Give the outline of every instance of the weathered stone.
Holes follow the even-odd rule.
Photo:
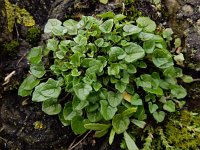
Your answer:
[[[189,5],[185,5],[182,7],[183,13],[185,16],[191,16],[193,13],[193,8]]]

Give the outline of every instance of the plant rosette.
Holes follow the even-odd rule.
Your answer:
[[[167,41],[171,38],[166,35],[166,31],[156,34],[156,23],[147,17],[140,17],[134,21],[127,21],[125,15],[121,14],[116,15],[112,12],[108,12],[97,16],[102,19],[95,18],[91,16],[83,16],[80,21],[70,19],[63,22],[56,19],[49,19],[43,32],[52,34],[52,38],[48,40],[46,45],[32,48],[27,58],[30,63],[30,74],[23,82],[19,88],[18,94],[21,96],[32,96],[32,101],[42,103],[42,110],[49,115],[58,115],[61,121],[64,126],[70,126],[75,134],[82,134],[89,130],[95,130],[95,137],[101,137],[110,132],[109,144],[112,144],[115,134],[123,134],[128,150],[138,149],[129,131],[131,125],[135,125],[143,129],[147,119],[153,117],[158,123],[163,121],[167,113],[174,112],[183,106],[184,102],[182,99],[186,96],[187,92],[182,86],[177,84],[177,79],[182,77],[182,70],[174,66],[173,57],[168,50]]]

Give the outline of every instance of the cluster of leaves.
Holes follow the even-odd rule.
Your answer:
[[[42,102],[42,110],[49,115],[54,115],[58,114],[61,122],[66,126],[70,125],[75,134],[82,134],[89,130],[95,130],[95,136],[100,137],[110,132],[109,144],[113,142],[115,134],[124,134],[124,139],[129,150],[138,149],[128,130],[131,125],[135,125],[143,129],[147,119],[153,117],[157,123],[164,120],[166,112],[175,112],[176,108],[180,108],[185,102],[180,100],[185,97],[187,93],[185,89],[177,83],[177,78],[182,77],[182,70],[174,66],[173,58],[167,49],[167,44],[165,39],[169,38],[166,32],[156,34],[156,23],[147,17],[140,17],[135,21],[127,21],[125,16],[121,14],[116,15],[111,12],[107,12],[98,16],[100,20],[90,16],[83,16],[81,20],[77,21],[70,19],[63,22],[56,19],[49,19],[45,27],[44,32],[54,35],[47,42],[44,48],[40,47],[35,47],[29,52],[28,59],[31,65],[30,70],[31,74],[23,82],[19,88],[18,94],[22,96],[27,96],[32,94],[32,101],[37,102]],[[49,68],[53,76],[46,81],[43,78]],[[45,66],[43,60],[46,56],[50,61]],[[54,64],[51,64],[52,60],[52,55]]]

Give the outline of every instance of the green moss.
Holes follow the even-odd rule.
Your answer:
[[[10,3],[9,0],[4,0],[5,4],[5,12],[7,19],[7,28],[9,32],[12,32],[13,30],[14,25],[16,22],[20,24],[23,24],[25,26],[29,26],[27,27],[33,26],[35,25],[35,21],[28,11],[27,11],[24,9],[19,8],[18,6]]]
[[[155,150],[156,149],[159,147],[159,149],[181,150],[187,150],[192,149],[190,150],[195,150],[200,148],[200,115],[196,113],[191,112],[184,110],[179,114],[175,114],[169,118],[169,120],[166,124],[166,125],[161,128],[160,127],[155,130],[153,144],[152,144]]]
[[[11,40],[13,41],[7,42],[3,45],[4,49],[4,52],[8,54],[15,54],[17,51],[18,45],[19,47],[19,42],[15,40]]]
[[[31,27],[33,28],[28,29],[27,38],[28,42],[32,44],[35,44],[40,38],[41,32],[40,28],[36,27]]]

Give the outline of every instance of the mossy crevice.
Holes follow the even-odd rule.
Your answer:
[[[177,150],[187,150],[192,149],[190,150],[195,150],[200,148],[200,142],[199,144],[200,138],[200,116],[198,113],[194,113],[190,111],[184,110],[180,112],[172,115],[171,117],[170,115],[168,122],[164,126],[156,128],[153,133],[154,139],[153,137],[153,141],[150,146],[152,150],[153,149],[158,150],[162,149]]]

